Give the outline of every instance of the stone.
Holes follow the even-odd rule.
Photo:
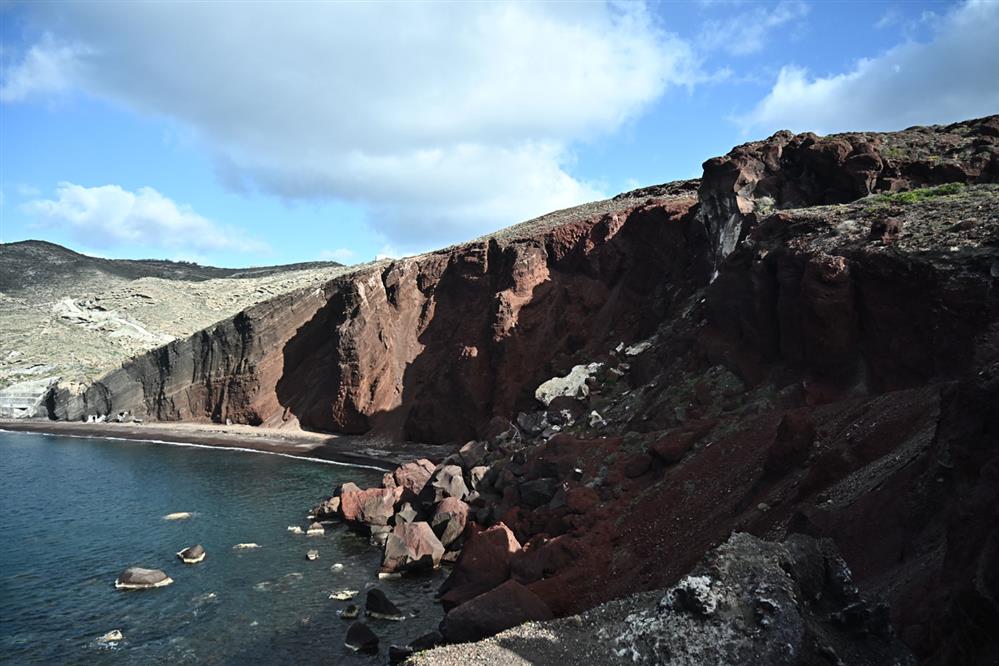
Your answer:
[[[394,513],[394,507],[397,500],[404,490],[402,486],[390,489],[382,488],[358,489],[356,485],[349,483],[343,485],[341,491],[341,513],[344,520],[356,523],[365,523],[369,525],[387,525]]]
[[[489,471],[489,467],[483,465],[474,467],[469,472],[470,482],[473,490],[478,491],[483,479]]]
[[[467,520],[469,508],[467,504],[459,499],[452,497],[447,497],[438,504],[437,509],[431,522],[434,531],[445,548],[455,542],[463,533]]]
[[[387,538],[383,555],[382,572],[411,572],[432,570],[438,566],[445,549],[429,524],[424,521],[410,523],[401,523],[395,526]]]
[[[116,589],[130,590],[147,589],[163,587],[172,584],[174,581],[161,570],[155,569],[149,569],[138,567],[130,567],[119,576],[115,582]]]
[[[510,563],[514,555],[521,549],[521,545],[512,532],[504,523],[500,522],[484,531],[473,530],[466,537],[461,553],[450,574],[440,588],[441,600],[446,609],[462,603],[499,585],[510,577]]]
[[[297,526],[288,526],[286,530],[290,532],[293,534],[303,534],[303,531],[301,527]]]
[[[398,664],[403,662],[416,652],[409,646],[401,646],[393,644],[389,649],[389,662],[392,664]]]
[[[418,516],[417,512],[410,503],[406,502],[402,506],[396,513],[394,517],[394,523],[397,525],[401,523],[408,523],[415,522]]]
[[[499,586],[464,603],[448,612],[441,625],[441,632],[448,642],[465,642],[478,640],[495,634],[528,621],[542,621],[552,619],[553,615],[550,608],[538,595],[514,580],[509,580]]]
[[[549,425],[546,412],[522,413],[516,417],[517,426],[528,436],[536,436],[545,430]]]
[[[344,589],[339,591],[332,592],[329,596],[330,599],[344,601],[349,600],[355,597],[359,592],[355,590]]]
[[[350,625],[345,636],[345,646],[356,652],[367,652],[372,653],[378,651],[379,639],[369,627],[362,622],[358,621]]]
[[[601,429],[607,427],[608,423],[596,410],[590,412],[588,419],[588,423],[589,427],[596,429]]]
[[[198,544],[184,549],[176,554],[185,564],[194,564],[199,563],[205,559],[206,552],[202,545]]]
[[[444,637],[437,631],[432,631],[419,637],[410,642],[409,645],[414,651],[421,651],[431,649],[444,643]]]
[[[394,480],[397,486],[400,486],[414,495],[419,495],[427,481],[429,480],[435,469],[435,465],[430,461],[424,458],[402,464],[393,471]]]
[[[116,629],[108,632],[99,638],[98,641],[105,644],[119,642],[124,640],[124,636],[122,632]]]
[[[313,522],[315,523],[310,524],[306,532],[307,536],[321,536],[325,534],[325,529],[323,525],[317,522]]]
[[[559,480],[552,478],[543,478],[524,482],[518,485],[518,490],[521,504],[530,508],[536,508],[547,504],[553,497],[560,486]]]
[[[399,608],[387,598],[383,591],[377,588],[373,588],[367,592],[365,607],[366,615],[374,618],[398,621],[405,619],[405,616]]]
[[[178,520],[183,520],[191,518],[193,514],[189,512],[173,512],[175,513],[170,513],[162,517],[165,520],[173,521]]]
[[[352,604],[339,611],[339,617],[344,620],[355,619],[359,616],[360,610],[358,606],[354,604]]]
[[[233,546],[233,550],[251,550],[260,548],[259,544],[251,542],[245,543],[238,543]]]
[[[555,397],[564,396],[580,399],[588,398],[590,394],[590,389],[586,381],[590,377],[594,376],[603,367],[603,363],[589,363],[591,364],[574,366],[570,372],[563,377],[555,377],[539,385],[535,392],[535,398],[547,407]]]
[[[322,519],[332,518],[338,516],[340,507],[341,500],[339,496],[334,496],[328,498],[311,510],[310,514],[313,518]]]
[[[435,472],[424,488],[420,498],[421,502],[426,506],[436,505],[447,497],[454,497],[458,499],[464,499],[469,492],[464,480],[462,467],[456,465],[441,465]]]
[[[306,556],[309,561],[313,561],[318,560],[320,556],[318,550],[313,549],[306,552]]]
[[[484,463],[489,450],[486,442],[473,440],[465,444],[459,451],[459,456],[463,468],[469,470]]]

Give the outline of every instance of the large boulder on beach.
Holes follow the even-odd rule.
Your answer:
[[[359,489],[355,484],[349,483],[343,485],[340,496],[340,509],[343,519],[352,522],[373,525],[387,525],[394,512],[394,507],[402,491],[402,487],[390,488],[372,488],[364,490]]]
[[[440,589],[441,600],[446,610],[469,600],[501,584],[511,576],[511,562],[515,554],[521,550],[521,545],[510,529],[501,522],[483,531],[472,530],[467,536],[461,553],[449,577],[445,580]]]
[[[137,567],[130,567],[120,574],[115,583],[115,588],[128,590],[135,589],[146,589],[162,587],[173,583],[173,580],[165,574],[162,570]]]
[[[436,470],[431,478],[424,487],[420,497],[421,502],[426,506],[432,506],[437,504],[447,497],[454,497],[458,499],[463,499],[468,495],[469,491],[465,483],[462,468],[457,465],[443,465]]]
[[[379,639],[369,627],[362,622],[358,621],[351,624],[347,631],[345,638],[345,646],[356,652],[378,652]]]
[[[410,571],[429,571],[439,566],[445,548],[428,523],[422,522],[401,523],[397,524],[387,538],[383,556],[382,571],[388,573]]]
[[[194,564],[199,563],[204,560],[206,553],[205,548],[200,544],[196,544],[196,545],[188,547],[177,553],[177,555],[185,564]]]
[[[553,615],[549,607],[538,595],[514,580],[509,580],[496,588],[478,596],[448,612],[441,624],[441,632],[448,642],[466,642],[479,640],[528,621],[540,621],[552,619]]]
[[[432,528],[445,548],[449,546],[457,540],[464,531],[467,520],[469,507],[464,501],[453,497],[446,498],[439,504],[432,520]]]
[[[405,619],[404,613],[392,602],[387,597],[381,589],[374,588],[368,591],[366,598],[365,609],[366,615],[379,619],[394,620],[401,620]]]
[[[410,492],[414,495],[418,496],[433,473],[435,469],[435,465],[430,461],[424,458],[406,463],[396,468],[393,473],[395,484]]]

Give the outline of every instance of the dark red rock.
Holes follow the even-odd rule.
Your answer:
[[[441,632],[448,642],[465,642],[479,640],[528,621],[540,621],[553,618],[552,612],[541,598],[516,581],[511,580],[461,605],[447,613],[441,625]]]
[[[401,486],[414,495],[419,495],[427,481],[429,480],[435,469],[435,465],[427,459],[418,459],[401,465],[394,470],[393,477],[396,485]]]
[[[458,539],[464,532],[468,516],[468,505],[459,499],[452,497],[448,497],[441,501],[431,522],[433,528],[444,547],[448,547]]]
[[[382,572],[401,572],[428,571],[438,567],[445,549],[429,524],[422,522],[398,523],[388,535],[384,549],[382,565]]]
[[[342,517],[346,520],[351,522],[382,526],[387,525],[394,512],[394,506],[402,490],[401,487],[388,489],[384,488],[372,488],[364,490],[358,489],[356,485],[349,483],[343,486],[340,493],[340,509]]]
[[[461,553],[451,573],[440,588],[441,600],[446,609],[464,602],[497,586],[510,577],[510,563],[514,554],[520,550],[521,546],[511,530],[504,523],[500,523],[482,531],[474,529],[465,535],[465,542]]]

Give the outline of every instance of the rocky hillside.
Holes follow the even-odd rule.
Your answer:
[[[131,357],[180,338],[184,338],[255,303],[308,284],[321,284],[345,269],[334,263],[315,263],[247,269],[227,269],[166,261],[109,260],[85,256],[54,244],[35,240],[0,245],[0,364],[0,389],[30,397],[57,380],[66,389],[87,385]]]
[[[477,639],[529,619],[569,616],[634,592],[674,587],[712,549],[738,530],[768,542],[746,550],[786,561],[802,534],[835,547],[852,572],[847,579],[823,545],[825,576],[767,565],[760,573],[785,595],[783,602],[762,589],[743,599],[758,617],[724,613],[709,620],[712,631],[749,633],[748,656],[789,644],[788,663],[906,663],[991,663],[999,659],[994,627],[999,624],[999,256],[999,116],[952,125],[821,137],[783,132],[706,162],[701,180],[659,186],[533,220],[491,237],[418,257],[360,268],[314,288],[284,294],[127,363],[81,394],[58,393],[53,414],[65,419],[123,409],[165,420],[223,420],[464,444],[444,462],[416,461],[387,475],[381,487],[364,490],[347,483],[313,512],[369,533],[384,551],[387,574],[455,562],[441,593],[444,641]],[[688,626],[683,602],[642,609],[648,622],[605,625],[608,631],[644,632],[646,627]],[[657,628],[637,643],[635,660],[658,664],[670,644]],[[725,572],[704,565],[706,590],[735,588]],[[774,608],[796,603],[785,624],[759,624]],[[799,591],[831,586],[836,600],[804,599]],[[767,631],[794,625],[794,640],[770,642]],[[861,602],[853,586],[881,601]],[[870,633],[882,638],[853,653]]]

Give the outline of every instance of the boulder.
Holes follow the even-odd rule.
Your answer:
[[[111,643],[119,642],[124,640],[124,634],[119,630],[113,630],[108,632],[99,638],[98,642],[106,644]]]
[[[357,590],[344,589],[339,591],[332,592],[329,596],[330,599],[343,601],[352,599],[358,594]]]
[[[409,646],[403,646],[392,644],[389,649],[389,664],[398,664],[402,663],[407,659],[414,654],[415,651]]]
[[[487,466],[482,465],[480,466],[476,466],[471,469],[469,473],[470,482],[471,482],[472,489],[478,491],[482,484],[482,480],[484,479],[490,468]]]
[[[185,564],[194,564],[199,563],[205,559],[206,552],[202,545],[198,544],[184,549],[176,554]]]
[[[425,571],[434,569],[439,565],[445,549],[429,524],[422,521],[418,522],[397,524],[387,538],[383,555],[382,572]]]
[[[359,489],[353,484],[343,484],[340,497],[341,501],[340,508],[343,519],[355,523],[365,523],[371,525],[387,525],[394,512],[394,505],[403,491],[402,487],[390,488],[372,488],[364,490]]]
[[[486,442],[480,441],[470,441],[459,449],[459,455],[462,467],[468,470],[481,465],[485,462],[489,450]]]
[[[392,530],[392,527],[385,525],[374,525],[370,527],[370,541],[372,545],[379,547],[383,547],[387,541],[388,537]]]
[[[345,646],[356,652],[378,652],[379,639],[369,627],[362,622],[358,621],[351,624],[347,631],[345,638]]]
[[[536,508],[547,504],[553,497],[560,486],[559,480],[552,478],[543,478],[524,482],[518,485],[518,490],[520,503],[529,508]]]
[[[432,525],[434,532],[439,538],[444,547],[448,547],[460,537],[465,528],[469,508],[467,504],[459,499],[452,497],[447,497],[439,504],[432,520]]]
[[[233,550],[251,550],[260,548],[259,544],[251,542],[245,543],[238,543],[233,546]]]
[[[293,534],[303,534],[303,530],[298,526],[289,526],[288,525],[287,530]]]
[[[469,492],[464,480],[462,467],[456,465],[443,465],[436,470],[431,478],[424,487],[420,497],[421,502],[426,506],[432,506],[437,504],[447,497],[454,497],[458,499],[464,499]]]
[[[410,503],[406,502],[402,506],[396,513],[394,517],[394,524],[409,523],[415,522],[418,516],[417,512]]]
[[[396,621],[405,619],[405,615],[395,604],[391,602],[381,590],[377,588],[372,588],[367,594],[365,608],[366,615],[376,618]]]
[[[130,567],[119,576],[115,582],[115,588],[128,590],[137,589],[146,589],[162,587],[172,584],[173,580],[165,574],[162,570],[141,568],[142,567]]]
[[[554,398],[561,396],[579,399],[589,398],[590,390],[587,379],[596,375],[599,370],[603,367],[603,363],[589,363],[591,364],[574,366],[570,372],[563,377],[555,377],[541,384],[535,392],[535,398],[547,407]]]
[[[317,519],[326,519],[336,517],[339,515],[340,504],[341,500],[339,496],[334,496],[328,498],[320,504],[312,508],[310,514]]]
[[[319,551],[314,549],[307,551],[306,557],[310,561],[314,561],[319,559]]]
[[[419,495],[428,480],[429,480],[435,469],[435,465],[430,461],[424,458],[406,463],[396,468],[393,473],[394,478],[396,485],[401,487],[415,495]]]
[[[501,584],[510,577],[510,563],[514,555],[521,549],[521,545],[509,528],[501,522],[483,531],[472,530],[466,537],[462,551],[449,577],[445,580],[440,589],[441,600],[446,609],[457,605],[475,597]]]
[[[448,642],[466,642],[479,640],[528,621],[542,621],[552,619],[553,615],[549,607],[538,595],[514,580],[509,580],[498,587],[474,598],[447,613],[441,625],[441,632]]]
[[[517,416],[516,422],[519,429],[529,436],[534,436],[539,434],[545,430],[549,425],[546,412],[522,413]]]
[[[444,640],[443,636],[437,631],[432,631],[419,637],[410,642],[409,645],[414,651],[421,651],[431,649],[443,644]]]
[[[317,522],[313,522],[315,523],[310,524],[306,532],[307,536],[321,536],[325,534],[325,529],[323,525]]]
[[[351,619],[355,619],[360,615],[360,610],[358,606],[354,604],[352,604],[339,611],[340,618],[346,620]]]
[[[176,512],[167,514],[162,518],[165,520],[171,521],[180,520],[184,520],[188,519],[192,517],[192,513],[188,512]]]

